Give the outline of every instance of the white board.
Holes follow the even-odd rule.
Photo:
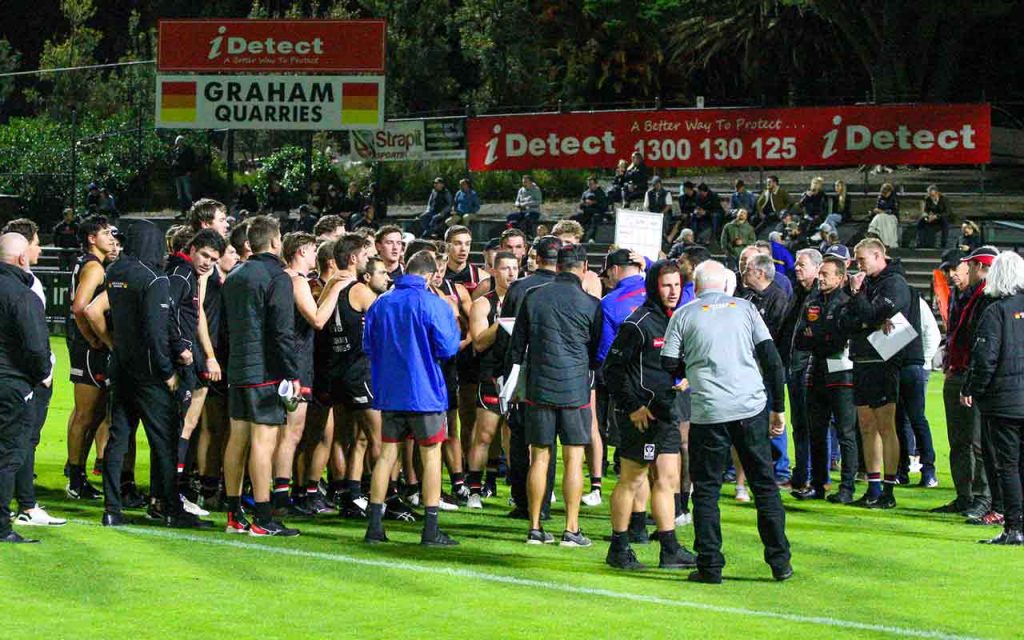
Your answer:
[[[617,208],[615,220],[615,234],[614,243],[617,247],[633,250],[653,261],[657,261],[662,248],[663,230],[663,214],[657,213]]]

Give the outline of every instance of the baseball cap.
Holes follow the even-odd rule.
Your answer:
[[[534,244],[538,259],[548,262],[553,262],[559,259],[559,251],[563,245],[562,241],[558,237],[551,235],[547,235],[537,239]]]
[[[126,235],[115,226],[110,226],[109,229],[113,237],[123,244],[124,244],[126,239]]]
[[[568,264],[587,264],[587,249],[585,245],[579,244],[563,244],[557,251],[557,264],[560,266]]]
[[[414,234],[410,232],[404,232],[402,235],[402,242],[407,245],[413,242],[417,238]]]
[[[823,254],[826,256],[835,256],[847,262],[851,260],[851,255],[848,247],[842,244],[836,244],[828,247]]]
[[[999,254],[998,250],[994,247],[986,245],[976,249],[966,256],[961,259],[962,262],[978,262],[986,266],[991,266],[993,261]]]
[[[445,183],[445,181],[442,177],[438,176],[439,177],[435,177],[435,179],[433,181],[434,184],[439,183]]]
[[[500,238],[490,238],[484,248],[485,251],[496,250],[500,248]]]
[[[98,183],[92,182],[88,184],[87,189],[90,190],[94,190],[99,188],[97,184]]]
[[[618,249],[611,252],[606,256],[603,269],[600,275],[604,276],[609,269],[614,266],[628,266],[626,265],[644,266],[641,264],[637,264],[630,259],[630,249]]]
[[[830,233],[835,231],[834,227],[828,223],[822,223],[818,228],[819,231]]]
[[[652,177],[651,181],[652,185],[654,183],[661,183],[662,181],[661,177],[657,175],[656,175]]]
[[[957,247],[943,252],[939,269],[944,270],[953,269],[960,263],[963,256],[962,252]]]

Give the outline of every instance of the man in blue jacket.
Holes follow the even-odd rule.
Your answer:
[[[422,467],[422,496],[426,514],[421,543],[426,546],[450,546],[458,544],[437,527],[441,487],[441,444],[447,440],[448,430],[447,420],[448,395],[441,363],[455,356],[458,351],[461,336],[456,321],[458,310],[428,289],[428,284],[437,269],[433,252],[421,251],[412,256],[406,265],[406,273],[395,281],[395,287],[378,298],[366,313],[362,347],[370,360],[373,395],[373,408],[382,411],[382,451],[373,473],[369,509],[369,522],[364,541],[371,544],[388,542],[382,524],[384,503],[392,470],[398,457],[399,444],[408,438],[415,438],[419,445]]]

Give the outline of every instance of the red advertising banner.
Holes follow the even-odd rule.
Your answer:
[[[469,169],[473,171],[614,167],[619,158],[628,160],[634,151],[640,151],[650,167],[722,166],[831,166],[872,164],[944,165],[951,164],[982,164],[990,161],[990,105],[915,105],[757,109],[711,109],[540,114],[470,118],[467,125]]]
[[[211,19],[207,20],[160,20],[159,27],[158,70],[163,71],[223,72],[262,72],[281,71],[315,73],[383,73],[385,64],[385,20],[279,20]]]

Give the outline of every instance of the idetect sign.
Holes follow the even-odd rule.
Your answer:
[[[545,114],[470,118],[467,128],[469,169],[474,171],[612,167],[638,150],[648,165],[656,167],[715,166],[813,166],[875,164],[949,165],[986,163],[990,161],[990,105],[917,105],[762,109],[718,109]]]
[[[379,130],[384,124],[384,78],[380,76],[283,76],[279,75],[225,76],[161,76],[156,78],[156,126],[161,128],[335,130]]]
[[[280,71],[314,73],[383,73],[385,65],[385,20],[274,20],[214,19],[210,20],[160,20],[159,25],[158,70],[164,72],[172,71],[215,72],[269,72]]]

